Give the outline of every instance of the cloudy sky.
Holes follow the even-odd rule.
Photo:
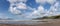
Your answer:
[[[46,16],[52,16],[59,15],[60,13],[60,0],[0,0],[0,19],[7,20],[13,20],[11,19],[16,20],[29,20],[33,18],[36,18]]]

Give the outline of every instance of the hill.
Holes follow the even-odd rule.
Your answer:
[[[55,15],[57,16],[45,16],[40,18],[39,16],[39,18],[35,18],[36,20],[41,19],[60,19],[60,15]]]

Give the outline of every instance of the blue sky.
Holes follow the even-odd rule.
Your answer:
[[[59,6],[60,8],[60,0],[0,0],[0,17],[1,19],[5,18],[6,19],[10,18],[16,20],[29,20],[29,19],[41,17],[46,16],[50,16],[59,15],[60,13],[59,9],[60,10]],[[4,17],[3,18],[3,16],[4,16]]]

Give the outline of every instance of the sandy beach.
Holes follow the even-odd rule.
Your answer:
[[[38,24],[33,24],[35,25],[31,24],[30,25],[28,24],[0,24],[0,26],[60,26],[60,19],[56,19],[52,20],[52,19],[47,20],[45,18],[45,20],[49,22],[44,23],[40,24],[42,23]]]

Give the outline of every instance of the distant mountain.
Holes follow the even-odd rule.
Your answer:
[[[60,19],[60,15],[55,15],[57,16],[45,16],[41,18],[35,18],[35,20],[44,19]]]

